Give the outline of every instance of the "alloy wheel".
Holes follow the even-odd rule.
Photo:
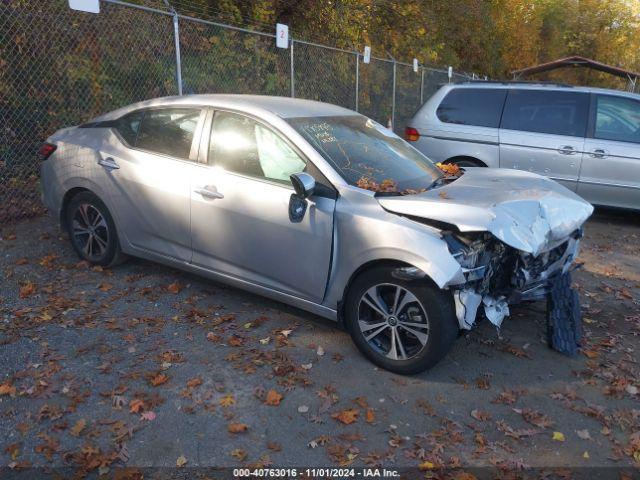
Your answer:
[[[405,288],[394,284],[385,283],[376,285],[368,289],[361,297],[358,307],[358,325],[365,340],[378,353],[393,360],[408,360],[418,355],[426,345],[429,337],[429,322],[425,309],[415,295]]]
[[[80,203],[74,214],[72,224],[72,233],[75,243],[88,260],[97,260],[103,257],[108,248],[110,232],[106,220],[101,212],[94,206],[88,203]]]

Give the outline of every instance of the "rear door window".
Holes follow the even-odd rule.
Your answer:
[[[201,111],[200,109],[188,108],[168,108],[164,109],[145,110],[134,147],[157,153],[183,159],[188,159],[191,151],[191,147]]]
[[[596,100],[596,118],[594,134],[594,138],[598,139],[636,143],[640,143],[640,102],[632,99],[607,95],[597,95]]]
[[[447,123],[498,128],[500,123],[500,119],[506,95],[506,89],[482,88],[455,88],[448,93],[440,104],[436,113],[440,121]]]
[[[546,91],[540,90],[513,89],[509,91],[504,110],[501,127],[505,129],[568,136],[584,137],[586,132],[589,104],[589,97],[588,93],[550,90]]]

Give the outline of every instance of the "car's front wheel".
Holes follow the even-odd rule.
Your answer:
[[[386,266],[367,270],[356,279],[350,289],[345,306],[345,321],[354,342],[362,353],[375,364],[390,371],[401,374],[414,374],[431,368],[447,353],[457,336],[459,330],[451,293],[438,288],[426,279],[408,281],[393,276],[394,267]]]
[[[105,204],[93,193],[86,191],[75,195],[66,208],[66,223],[73,248],[81,258],[95,265],[110,266],[117,264],[124,258],[121,252],[113,220]]]

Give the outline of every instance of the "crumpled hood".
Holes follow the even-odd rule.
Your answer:
[[[593,211],[593,207],[579,196],[556,182],[535,174],[517,170],[478,168],[470,168],[458,179],[448,185],[416,195],[377,198],[383,208],[394,213],[430,219],[455,225],[462,232],[487,231],[510,246],[536,256],[568,236],[583,224]]]

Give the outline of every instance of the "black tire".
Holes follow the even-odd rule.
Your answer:
[[[463,158],[455,160],[454,160],[448,163],[452,163],[462,168],[475,167],[481,167],[485,166],[478,161],[468,158]]]
[[[579,293],[571,288],[571,273],[565,273],[552,280],[551,289],[547,297],[547,334],[549,346],[559,352],[571,356],[576,354],[582,338],[582,320]]]
[[[83,191],[74,196],[69,203],[65,212],[66,224],[72,246],[80,258],[92,264],[107,267],[121,263],[126,257],[121,251],[114,221],[105,204],[93,192]],[[86,223],[92,224],[97,223],[86,228]]]
[[[394,277],[392,273],[396,267],[382,266],[367,270],[357,277],[349,290],[345,304],[345,324],[356,346],[371,362],[380,367],[395,373],[406,375],[416,374],[432,367],[447,354],[458,335],[459,328],[452,296],[450,292],[439,289],[427,279],[405,280]],[[409,349],[405,359],[392,359],[385,355],[382,348],[378,348],[367,341],[359,323],[363,295],[371,288],[377,286],[387,288],[400,287],[414,295],[418,301],[409,304],[416,312],[422,307],[426,316],[425,321],[428,325],[428,333],[425,344],[419,345],[418,338],[404,330],[399,320],[396,328],[409,341],[414,340],[413,348],[417,349],[413,355],[409,356]],[[399,317],[404,317],[406,321],[413,321],[414,316],[407,319],[410,310],[408,306],[401,310],[408,312],[402,315],[400,311]],[[371,318],[371,326],[375,322],[382,321],[382,317],[375,313],[381,320]]]

